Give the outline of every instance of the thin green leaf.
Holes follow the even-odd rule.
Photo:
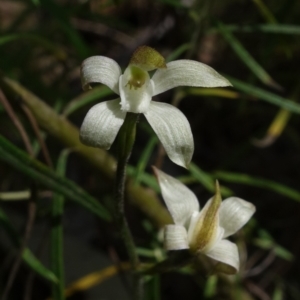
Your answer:
[[[257,24],[259,25],[247,26],[243,26],[229,25],[225,26],[228,31],[237,32],[247,32],[245,33],[259,32],[275,34],[299,35],[300,35],[300,26],[295,25],[283,24]]]
[[[283,300],[284,298],[283,287],[281,283],[279,282],[277,285],[276,283],[276,287],[273,294],[272,300]]]
[[[182,183],[186,185],[193,184],[196,182],[198,182],[198,180],[194,177],[196,176],[190,175],[184,175],[182,176],[178,176],[177,179],[182,182]]]
[[[139,178],[140,182],[151,188],[155,191],[159,193],[160,191],[160,189],[156,179],[154,176],[145,172],[142,172],[139,176]],[[134,177],[135,176],[137,171],[136,168],[130,165],[127,165],[127,174],[132,177]]]
[[[263,68],[251,55],[244,47],[224,25],[220,22],[219,23],[218,21],[217,26],[220,32],[235,52],[243,62],[263,83],[274,88],[278,89],[282,89],[272,78]]]
[[[284,259],[288,261],[292,261],[294,259],[294,255],[289,251],[283,247],[276,244],[274,248],[274,251],[277,256]]]
[[[270,92],[266,91],[262,89],[238,80],[234,78],[227,76],[225,77],[233,84],[234,88],[235,88],[245,93],[258,98],[265,101],[286,109],[290,111],[295,113],[300,114],[300,105],[291,100],[282,97]]]
[[[238,93],[235,91],[223,88],[189,88],[185,90],[186,94],[186,95],[190,95],[205,96],[205,97],[210,96],[214,96],[232,99],[236,99],[240,97],[239,93]]]
[[[190,163],[189,170],[190,172],[196,180],[202,184],[207,190],[213,193],[215,193],[215,179],[213,176],[206,172],[201,169],[193,163]],[[221,188],[221,194],[226,197],[232,195],[233,193],[231,190],[223,186]]]
[[[214,275],[212,275],[207,278],[206,283],[204,289],[204,294],[205,298],[211,298],[216,294],[217,290],[218,276]]]
[[[153,249],[143,248],[142,247],[138,247],[137,249],[137,253],[141,256],[148,258],[155,258],[156,256],[156,255]]]
[[[158,142],[158,138],[156,136],[152,136],[150,139],[141,155],[136,168],[135,181],[136,183],[140,183],[141,180],[140,179],[142,173],[144,173],[145,168],[147,165],[153,151],[153,149]]]
[[[39,6],[40,4],[40,0],[31,0],[34,5]]]
[[[92,103],[97,101],[98,103],[103,98],[110,95],[114,94],[114,92],[105,86],[100,86],[88,91],[77,97],[68,103],[68,105],[64,108],[63,113],[63,115],[68,116],[84,106]]]
[[[52,216],[51,239],[51,260],[52,270],[58,279],[58,284],[52,285],[52,295],[54,300],[65,300],[64,289],[64,264],[63,259],[64,255],[63,250],[63,232],[62,219],[64,208],[64,204],[65,200],[63,195],[54,193],[52,204]],[[65,176],[66,167],[68,156],[71,150],[67,149],[67,150],[62,151],[59,157],[57,165],[57,174],[61,176]]]
[[[182,8],[183,6],[180,0],[158,0],[161,2],[165,4],[179,8]]]
[[[193,163],[191,163],[189,167],[189,170],[190,172],[194,177],[198,181],[209,191],[211,192],[215,192],[215,182],[214,178],[204,171],[197,166]]]
[[[42,276],[46,279],[54,283],[57,283],[58,281],[57,277],[37,259],[31,251],[27,248],[25,248],[22,255],[23,260],[26,262],[29,267],[30,267],[36,272]]]
[[[78,32],[74,29],[70,22],[70,18],[68,14],[68,10],[65,10],[63,7],[51,0],[41,0],[40,3],[43,8],[50,14],[54,17],[59,24],[61,29],[65,34],[66,36],[73,45],[78,54],[81,58],[85,58],[89,56],[90,52],[89,48],[85,42],[81,37]]]
[[[220,171],[218,171],[213,174],[217,178],[228,182],[239,183],[248,185],[258,187],[275,192],[289,198],[298,202],[300,202],[300,192],[291,188],[287,186],[274,181],[258,177],[253,177],[249,175],[240,173],[235,173]]]
[[[111,218],[108,212],[97,200],[73,182],[57,174],[35,159],[31,158],[28,154],[16,147],[3,137],[0,135],[0,159],[6,162],[30,178],[51,189],[54,191],[63,195],[69,199],[76,202],[104,220],[109,221]]]
[[[2,46],[8,43],[15,41],[23,40],[35,43],[40,46],[53,53],[58,59],[65,60],[67,56],[66,52],[62,50],[63,49],[51,41],[48,40],[36,34],[30,33],[16,33],[14,34],[10,34],[0,37],[0,46]]]
[[[153,298],[151,299],[156,300],[160,300],[161,298],[161,291],[160,293],[161,287],[161,279],[160,274],[157,274],[153,276],[153,285],[152,283],[153,289],[152,287],[153,293]]]
[[[32,269],[41,276],[50,281],[54,283],[58,283],[58,280],[54,273],[45,267],[33,254],[27,247],[23,252],[22,257],[23,261]],[[0,209],[0,222],[1,226],[5,229],[5,231],[11,242],[18,249],[21,245],[21,241],[15,229],[10,222],[9,219],[1,208]]]
[[[277,21],[275,17],[271,11],[262,0],[251,0],[254,2],[258,9],[261,15],[267,22],[272,23],[277,23]]]
[[[178,59],[178,57],[179,57],[189,49],[190,49],[191,45],[187,43],[185,44],[184,44],[180,46],[176,49],[170,54],[168,56],[166,59],[167,63],[168,62]]]
[[[269,233],[265,230],[261,229],[259,232],[260,237],[254,240],[254,244],[263,249],[269,250],[273,250],[276,255],[277,256],[284,259],[288,261],[292,261],[294,258],[293,254],[289,251],[283,247],[277,244],[276,242]]]

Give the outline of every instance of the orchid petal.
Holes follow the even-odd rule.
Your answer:
[[[143,113],[147,111],[149,107],[153,92],[153,83],[149,76],[148,72],[138,68],[142,73],[143,79],[142,83],[138,82],[139,86],[133,86],[131,82],[136,80],[132,79],[131,68],[134,66],[131,66],[126,69],[124,73],[120,78],[119,84],[119,88],[121,100],[121,108],[123,111],[137,113]]]
[[[102,102],[92,107],[88,112],[84,120],[80,130],[80,138],[83,143],[90,146],[108,149],[110,148],[117,135],[117,134],[125,119],[126,113],[120,110],[120,99],[116,99],[110,101]]]
[[[231,274],[235,274],[239,269],[239,257],[237,245],[227,240],[221,240],[208,252],[205,255],[219,262],[221,262],[220,263],[216,265],[216,269],[223,272],[224,273]]]
[[[189,248],[187,238],[187,233],[186,228],[180,225],[166,225],[165,227],[164,240],[164,245],[165,249],[170,250],[178,250],[187,249]]]
[[[207,65],[196,61],[190,60],[178,60],[167,63],[167,69],[160,69],[156,71],[152,78],[154,82],[155,87],[153,96],[157,95],[175,87],[182,86],[205,87],[220,87],[231,86],[231,83],[225,78],[218,73],[213,69]]]
[[[246,224],[255,212],[255,206],[251,203],[236,197],[230,197],[222,202],[220,210],[220,225],[225,229],[224,238],[228,237],[236,232]]]
[[[194,143],[192,134],[190,126],[188,121],[184,115],[178,109],[171,105],[165,103],[161,103],[152,101],[147,112],[144,115],[157,135],[160,141],[163,145],[170,159],[175,163],[186,168],[190,162],[194,151]]]
[[[194,193],[178,180],[170,176],[165,173],[154,167],[154,170],[158,180],[162,194],[164,200],[172,216],[174,223],[182,226],[186,225],[194,211],[199,211],[199,203]]]
[[[114,60],[107,57],[101,56],[93,56],[84,60],[81,67],[81,78],[83,89],[86,90],[90,88],[90,83],[101,83],[107,86],[116,93],[119,94],[119,78],[121,74],[121,70],[119,65]]]

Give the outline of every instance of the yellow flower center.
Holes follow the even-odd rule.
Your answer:
[[[146,72],[138,67],[134,66],[130,66],[130,78],[127,83],[126,86],[129,86],[130,89],[134,88],[135,90],[143,86],[144,85],[147,78],[147,72]]]

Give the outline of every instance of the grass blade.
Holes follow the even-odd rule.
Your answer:
[[[99,101],[103,98],[110,95],[114,94],[115,93],[108,88],[104,86],[100,86],[102,87],[96,87],[89,91],[84,93],[78,97],[77,97],[68,103],[68,104],[64,109],[63,114],[64,116],[68,116],[84,106],[92,103],[95,101]]]
[[[217,26],[220,32],[225,39],[239,57],[243,62],[254,74],[259,79],[265,84],[271,87],[275,88],[279,90],[283,90],[282,89],[262,67],[251,55],[244,47],[224,25],[220,22],[219,23],[218,21]]]
[[[294,113],[300,114],[300,105],[296,103],[291,100],[284,98],[275,94],[249,84],[228,76],[225,77],[232,83],[235,88],[243,92],[252,96],[254,96],[260,99],[290,111]]]
[[[193,177],[205,187],[209,192],[214,193],[215,193],[215,180],[213,176],[206,172],[201,169],[193,163],[190,163],[189,170]],[[232,195],[233,193],[231,190],[223,186],[221,188],[221,194],[226,197]]]
[[[59,46],[54,44],[53,41],[50,41],[36,34],[30,33],[13,33],[15,34],[10,34],[0,37],[0,46],[4,45],[11,42],[16,41],[23,40],[35,43],[43,47],[47,50],[53,53],[57,58],[61,60],[65,60],[67,56],[66,52],[60,47]]]
[[[239,183],[248,185],[258,187],[272,191],[282,195],[298,202],[300,202],[300,192],[291,188],[287,186],[274,181],[258,177],[253,177],[249,175],[240,173],[235,173],[220,171],[218,171],[213,174],[217,178],[228,182]]]
[[[57,278],[54,273],[45,267],[33,254],[27,247],[23,252],[22,257],[23,261],[32,269],[38,274],[48,280],[54,283],[57,283]],[[15,229],[10,222],[9,219],[1,208],[0,209],[0,222],[1,226],[5,229],[5,231],[13,245],[18,248],[21,246],[21,241]]]
[[[178,59],[178,57],[179,57],[185,52],[189,49],[190,49],[191,45],[187,43],[185,44],[183,44],[176,49],[170,54],[168,56],[166,59],[167,63],[168,62]]]
[[[139,182],[142,183],[151,188],[156,192],[159,193],[160,191],[160,189],[156,179],[154,175],[149,174],[145,172],[141,172],[139,176]],[[127,174],[131,177],[132,177],[136,176],[137,170],[136,168],[130,165],[127,165]]]
[[[299,35],[300,35],[300,26],[295,25],[283,24],[258,24],[260,25],[249,26],[245,26],[227,25],[226,28],[228,31],[237,32],[247,32],[245,33],[259,32],[275,34]]]
[[[50,0],[41,0],[40,3],[43,8],[55,18],[58,23],[59,24],[61,29],[69,40],[71,44],[73,44],[74,48],[82,59],[88,57],[90,53],[90,49],[84,41],[76,30],[71,25],[69,16],[66,10],[54,1]]]
[[[51,189],[54,191],[63,195],[69,199],[76,202],[90,211],[102,219],[108,221],[110,220],[110,216],[107,210],[95,199],[73,182],[63,177],[58,175],[43,164],[32,158],[26,153],[16,147],[3,137],[0,135],[0,159],[4,161],[30,178]]]
[[[262,0],[252,0],[257,7],[261,15],[267,22],[272,23],[277,23],[277,21],[273,14],[272,13],[266,5]]]
[[[147,165],[154,148],[158,141],[157,137],[156,136],[152,136],[146,146],[142,154],[141,155],[136,168],[135,181],[136,183],[140,183],[141,179],[141,174],[144,173],[145,168]]]
[[[290,118],[293,114],[291,112],[284,109],[280,109],[278,113],[276,115],[269,127],[267,131],[266,136],[261,139],[256,139],[253,141],[254,145],[258,146],[259,147],[266,147],[272,144],[282,133],[286,127]]]
[[[63,232],[62,219],[64,207],[64,202],[65,200],[63,195],[55,193],[53,197],[52,208],[52,216],[51,239],[51,260],[52,270],[58,279],[58,284],[52,285],[52,293],[53,299],[58,300],[65,300],[64,291],[64,266],[63,259],[64,255],[63,250]],[[58,160],[57,167],[57,174],[61,176],[65,176],[65,173],[68,156],[70,152],[69,150],[64,150],[60,155]]]
[[[192,95],[208,97],[219,97],[231,99],[237,99],[241,96],[235,91],[226,89],[218,88],[190,88],[186,90],[186,95]]]

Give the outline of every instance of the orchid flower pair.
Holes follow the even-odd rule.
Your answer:
[[[232,197],[225,199],[222,203],[219,186],[217,181],[215,196],[208,201],[201,211],[198,200],[193,192],[176,179],[155,168],[154,168],[161,190],[163,198],[175,224],[165,226],[165,248],[168,250],[178,250],[189,249],[193,255],[203,254],[218,262],[216,266],[216,270],[228,274],[235,274],[239,269],[239,257],[237,245],[225,238],[235,233],[249,221],[255,211],[255,206],[251,203],[236,197]]]
[[[123,123],[128,112],[140,114],[144,114],[165,149],[167,154],[172,161],[180,166],[187,167],[192,157],[194,150],[193,137],[189,123],[185,116],[175,107],[169,104],[151,101],[153,97],[175,87],[182,86],[205,87],[218,87],[231,86],[228,80],[223,77],[210,67],[202,63],[190,60],[178,60],[166,64],[164,58],[155,50],[146,46],[141,46],[134,53],[127,68],[123,74],[119,65],[112,59],[102,56],[94,56],[87,59],[83,62],[81,70],[82,84],[84,89],[90,88],[90,83],[101,83],[106,85],[121,97],[117,99],[99,103],[91,108],[84,119],[80,132],[81,141],[90,146],[109,149],[114,141]],[[157,69],[151,79],[148,72]]]
[[[152,101],[152,97],[178,86],[211,87],[222,87],[231,85],[228,81],[207,65],[191,60],[178,60],[166,64],[164,58],[155,50],[144,45],[136,50],[123,74],[119,65],[113,60],[107,57],[99,56],[90,57],[83,62],[81,70],[83,89],[89,89],[91,83],[101,83],[106,85],[121,97],[97,104],[90,109],[83,122],[80,132],[81,141],[85,144],[95,147],[109,149],[114,141],[125,119],[127,113],[144,114],[165,149],[167,154],[172,161],[180,166],[187,167],[192,157],[194,149],[193,137],[189,123],[185,116],[176,108],[169,104]],[[227,199],[222,202],[218,184],[216,188],[216,195],[208,201],[204,208],[200,211],[199,203],[194,193],[177,180],[159,170],[155,169],[164,199],[175,224],[166,226],[165,235],[165,245],[167,250],[176,250],[189,249],[194,255],[203,254],[219,262],[218,266],[224,273],[235,274],[239,268],[239,258],[237,246],[225,238],[236,232],[248,221],[255,211],[255,207],[250,203],[239,198],[233,197]],[[148,72],[156,70],[151,78]]]

